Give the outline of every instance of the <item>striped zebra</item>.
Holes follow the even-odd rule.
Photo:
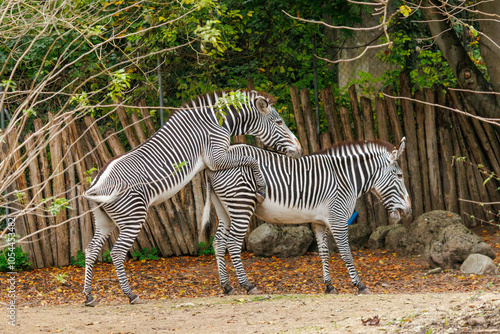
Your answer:
[[[267,145],[293,158],[300,156],[302,149],[297,139],[287,127],[273,106],[275,100],[269,95],[252,91],[244,91],[245,103],[240,103],[238,108],[227,103],[227,93],[202,95],[183,105],[178,111],[174,112],[162,128],[142,144],[126,154],[116,157],[103,166],[84,196],[91,201],[92,208],[95,219],[95,234],[85,251],[86,255],[85,280],[83,293],[86,297],[85,305],[94,307],[97,303],[91,292],[93,265],[104,242],[117,225],[120,231],[119,236],[110,254],[123,292],[132,304],[140,303],[139,297],[131,291],[124,269],[124,261],[146,218],[148,207],[162,202],[174,195],[192,179],[195,174],[207,167],[211,170],[219,170],[241,166],[248,166],[256,180],[256,196],[263,200],[266,185],[255,158],[228,151],[231,136],[246,134],[257,136]],[[219,124],[220,110],[213,105],[226,100],[222,125]]]
[[[250,283],[244,271],[240,256],[243,240],[248,228],[249,221],[253,213],[263,220],[277,224],[298,224],[312,222],[323,267],[323,280],[326,286],[326,293],[337,293],[331,282],[329,270],[329,252],[327,242],[327,227],[331,231],[339,249],[341,257],[346,265],[353,285],[358,288],[358,292],[366,294],[370,292],[361,281],[355,269],[349,244],[347,223],[354,211],[356,202],[359,197],[371,190],[382,202],[390,214],[390,220],[394,222],[400,221],[401,215],[411,213],[411,203],[404,183],[402,171],[397,162],[405,146],[405,137],[397,148],[387,142],[375,141],[346,142],[335,145],[326,150],[294,160],[282,155],[246,145],[233,145],[229,151],[239,155],[251,156],[259,161],[263,175],[268,185],[266,198],[261,205],[257,203],[254,190],[256,185],[254,177],[247,168],[237,168],[214,172],[207,170],[207,196],[204,212],[201,233],[205,233],[209,221],[210,201],[214,204],[220,222],[213,242],[219,273],[221,286],[226,294],[232,293],[232,289],[227,275],[224,256],[227,248],[236,271],[239,283],[250,295],[260,292]]]

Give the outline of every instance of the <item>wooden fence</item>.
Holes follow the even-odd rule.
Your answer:
[[[358,97],[354,86],[349,88],[349,106],[336,104],[331,87],[321,90],[321,119],[327,131],[318,135],[309,91],[289,87],[298,137],[304,148],[304,154],[309,154],[339,141],[362,139],[377,139],[398,143],[404,135],[408,139],[401,165],[412,201],[413,218],[431,210],[444,209],[462,214],[468,226],[492,218],[483,207],[459,200],[464,199],[486,202],[500,201],[496,180],[483,184],[486,176],[480,173],[476,165],[481,165],[500,176],[500,146],[498,130],[488,124],[435,105],[439,104],[464,111],[460,96],[454,91],[444,91],[440,88],[434,90],[426,89],[412,93],[407,74],[401,74],[400,79],[400,92],[395,92],[389,87],[384,88],[385,98]],[[67,125],[59,135],[53,127],[54,139],[29,166],[29,170],[17,180],[17,189],[26,193],[22,203],[40,203],[41,199],[53,196],[68,198],[71,209],[63,210],[56,217],[45,214],[42,209],[26,215],[16,221],[17,232],[22,236],[75,217],[67,224],[43,232],[21,246],[28,252],[35,267],[69,265],[71,256],[84,249],[91,240],[94,228],[88,202],[78,196],[89,186],[86,173],[96,164],[100,169],[109,159],[126,151],[115,132],[110,130],[102,133],[94,119],[88,115],[82,122],[65,121]],[[155,247],[161,256],[196,255],[198,245],[198,223],[201,218],[204,202],[203,176],[199,174],[176,195],[164,203],[151,208],[148,213],[147,221],[131,251]],[[116,112],[130,146],[136,147],[154,133],[157,126],[150,117],[143,103],[139,102],[139,108],[130,115],[121,107]],[[386,211],[374,196],[366,195],[358,203],[358,223],[369,225],[372,229],[388,223]],[[116,230],[103,250],[110,249],[117,237]],[[424,101],[425,104],[405,99],[395,99],[388,96],[399,96]],[[250,231],[262,222],[253,219],[250,227]],[[247,142],[247,137],[239,136],[233,142]],[[466,163],[454,161],[454,157],[466,157]],[[40,129],[42,125],[40,120],[35,120],[35,130]],[[52,183],[39,187],[52,176]],[[212,235],[216,224],[213,216]],[[12,160],[19,162],[19,155]],[[498,207],[487,208],[498,211]],[[18,204],[21,211],[24,204]]]

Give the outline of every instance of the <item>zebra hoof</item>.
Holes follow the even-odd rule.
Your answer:
[[[366,295],[371,294],[370,290],[366,287],[363,287],[359,289],[358,294],[360,295],[364,294]]]
[[[261,294],[260,290],[258,290],[258,289],[254,287],[246,292],[248,293],[246,294],[251,295],[257,295]]]
[[[87,296],[85,301],[84,305],[88,307],[94,307],[98,304],[96,300],[92,297],[94,296]]]
[[[136,305],[138,304],[142,304],[145,302],[138,297],[140,296],[135,295],[131,298],[130,299],[130,304]]]
[[[226,295],[234,295],[235,293],[235,291],[231,286],[227,285],[229,286],[224,286],[223,289],[223,294]]]
[[[325,293],[328,294],[338,294],[338,292],[334,287],[332,284],[328,284],[325,290]]]

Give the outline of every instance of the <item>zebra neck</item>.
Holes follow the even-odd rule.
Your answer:
[[[246,108],[242,108],[236,109],[232,106],[227,112],[225,116],[225,120],[222,126],[230,132],[230,136],[237,136],[241,135],[248,134],[248,130],[247,127],[248,123],[245,119],[249,117]]]
[[[356,195],[357,193],[358,198],[371,190],[375,183],[377,175],[378,165],[377,161],[372,160],[372,164],[367,160],[361,160],[353,166],[354,172],[354,177],[351,177],[351,181],[353,185]]]

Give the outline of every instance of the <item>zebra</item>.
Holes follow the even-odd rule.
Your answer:
[[[132,292],[124,270],[124,261],[146,218],[148,207],[163,202],[174,195],[192,179],[195,174],[204,169],[218,170],[242,166],[248,166],[256,179],[256,196],[263,201],[266,185],[255,158],[228,152],[231,136],[247,134],[260,138],[264,144],[284,153],[291,158],[297,158],[303,152],[300,144],[273,106],[275,99],[267,94],[254,91],[242,91],[244,102],[229,104],[227,98],[231,92],[213,93],[201,95],[185,104],[170,116],[165,125],[146,141],[129,152],[116,157],[103,166],[89,188],[83,196],[91,201],[91,207],[95,220],[95,234],[85,251],[86,256],[84,292],[86,306],[95,306],[97,302],[92,295],[92,287],[93,265],[104,242],[117,225],[119,229],[119,235],[110,253],[122,291],[128,297],[131,304],[136,304],[141,302],[138,296]],[[225,103],[223,113],[216,107],[218,102]]]
[[[247,145],[232,145],[230,151],[236,154],[254,157],[260,163],[262,172],[268,186],[266,199],[260,204],[255,200],[255,178],[247,168],[237,168],[218,171],[206,171],[207,194],[202,221],[201,234],[205,234],[209,224],[210,202],[214,204],[219,221],[213,244],[218,267],[220,283],[225,294],[229,294],[233,291],[227,275],[224,255],[227,247],[240,284],[250,294],[260,293],[248,280],[241,261],[242,242],[247,231],[250,218],[254,212],[260,219],[277,224],[298,224],[311,222],[317,242],[323,269],[323,280],[326,287],[325,293],[338,293],[331,282],[329,267],[329,253],[327,241],[327,227],[331,231],[339,249],[341,257],[346,265],[353,285],[358,288],[358,294],[370,294],[369,289],[362,283],[355,269],[348,239],[348,220],[354,212],[357,199],[363,194],[371,190],[382,202],[390,214],[391,224],[399,221],[402,215],[409,215],[411,211],[411,202],[404,183],[402,171],[397,162],[405,147],[405,137],[397,147],[383,141],[357,141],[340,143],[320,152],[294,160],[282,155]]]

